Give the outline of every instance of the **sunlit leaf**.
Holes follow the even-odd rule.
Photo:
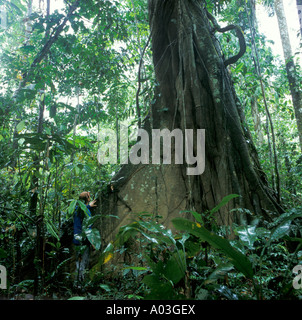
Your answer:
[[[84,231],[86,236],[90,243],[94,246],[96,250],[99,250],[101,246],[101,238],[99,230],[95,229],[89,229],[89,228]]]
[[[252,248],[254,243],[257,239],[256,226],[243,226],[235,229],[235,233],[238,235],[240,239],[247,247]]]
[[[25,122],[23,119],[21,122],[20,121],[16,127],[16,131],[19,133],[23,131],[25,127]]]
[[[123,268],[123,270],[127,270],[127,269],[139,271],[146,271],[149,269],[145,267],[140,267],[131,266]]]
[[[108,253],[105,255],[103,264],[105,264],[109,262],[113,257],[113,253],[109,253],[111,252]]]

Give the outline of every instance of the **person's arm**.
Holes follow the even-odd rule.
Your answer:
[[[97,206],[95,203],[97,200],[94,200],[92,201],[87,205],[86,206],[88,210],[89,216],[91,216],[91,214],[90,209]]]
[[[96,199],[92,201],[91,201],[88,206],[92,208],[98,206],[95,204],[97,200]]]

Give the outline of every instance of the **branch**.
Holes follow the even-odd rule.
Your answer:
[[[24,88],[27,82],[29,77],[36,67],[45,57],[49,52],[52,46],[59,36],[63,30],[66,24],[78,6],[80,1],[79,0],[74,3],[74,4],[70,6],[68,14],[67,14],[62,23],[58,26],[56,30],[50,38],[45,44],[41,51],[40,52],[32,63],[28,71],[22,81],[19,87],[14,94],[14,99],[18,95],[21,89]]]
[[[141,55],[139,67],[138,74],[138,88],[136,94],[136,105],[138,120],[138,127],[141,128],[141,118],[139,102],[139,97],[141,86],[141,70],[143,63],[143,58],[146,50],[149,44],[151,37],[151,32],[146,43],[146,44]]]
[[[236,55],[231,57],[224,61],[224,64],[226,68],[228,65],[236,63],[244,54],[246,51],[246,43],[244,35],[240,27],[236,25],[230,25],[226,27],[222,28],[219,26],[216,20],[213,15],[206,10],[206,13],[208,17],[211,21],[213,25],[214,29],[214,31],[218,31],[219,32],[224,33],[231,30],[235,30],[237,38],[238,38],[240,47],[240,51]]]

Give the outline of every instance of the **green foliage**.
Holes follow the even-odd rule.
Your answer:
[[[141,215],[141,218],[146,217],[143,220],[139,219],[121,229],[117,236],[116,245],[120,246],[125,243],[131,238],[136,238],[139,233],[143,238],[142,242],[148,241],[147,250],[143,255],[143,259],[148,264],[148,268],[143,267],[138,268],[132,266],[125,269],[146,271],[149,270],[151,274],[144,277],[142,281],[150,290],[146,297],[148,299],[171,299],[182,298],[183,295],[173,290],[174,286],[178,285],[181,280],[185,277],[186,265],[185,248],[184,246],[185,238],[175,239],[171,231],[164,228],[164,226],[158,224],[148,217],[148,215]],[[169,252],[162,252],[161,250],[165,251],[169,247]]]
[[[192,211],[195,221],[182,218],[174,218],[173,223],[176,229],[183,232],[174,234],[152,218],[150,215],[142,214],[133,222],[121,227],[115,243],[116,247],[112,252],[118,253],[122,250],[128,250],[130,255],[137,255],[137,261],[142,266],[125,266],[123,270],[137,272],[133,274],[135,280],[134,286],[141,281],[145,286],[140,294],[146,299],[181,299],[185,298],[202,299],[227,299],[232,300],[261,299],[296,299],[301,297],[299,290],[293,290],[292,283],[293,277],[291,271],[294,266],[298,264],[302,254],[301,247],[301,221],[302,216],[301,209],[297,208],[283,214],[270,223],[258,219],[256,224],[252,225],[234,226],[235,239],[230,240],[208,230],[200,224],[202,215]],[[126,245],[132,243],[130,239],[135,239],[142,251],[138,254],[135,245]],[[216,208],[224,205],[235,196],[231,195],[223,200]],[[223,227],[216,232],[223,233]]]
[[[32,69],[33,62],[40,56],[47,41],[57,31],[68,11],[67,2],[61,11],[53,11],[49,16],[41,9],[34,8],[32,16],[27,16],[27,2],[16,0],[4,1],[8,14],[8,28],[0,31],[0,177],[2,189],[0,196],[0,264],[5,264],[9,270],[9,292],[11,296],[23,291],[34,291],[47,296],[63,294],[75,300],[84,299],[82,294],[73,292],[72,274],[68,268],[71,258],[72,216],[77,205],[86,212],[86,206],[77,199],[80,191],[89,190],[97,198],[106,188],[119,165],[100,165],[96,159],[99,146],[98,135],[103,127],[117,130],[120,121],[127,119],[133,125],[137,124],[136,94],[139,93],[139,105],[142,119],[148,114],[153,98],[153,90],[156,85],[153,69],[151,45],[146,50],[141,71],[141,91],[137,92],[138,65],[149,36],[147,0],[109,1],[81,1],[79,6],[38,65]],[[159,223],[160,218],[144,214],[136,216],[134,221],[122,227],[114,243],[104,244],[96,227],[99,216],[85,217],[82,240],[92,244],[99,256],[95,267],[91,269],[84,288],[92,294],[85,298],[122,299],[181,299],[189,297],[196,299],[263,299],[300,298],[301,292],[291,289],[292,267],[301,262],[301,222],[302,158],[298,143],[294,111],[289,96],[288,81],[284,65],[273,53],[266,38],[256,30],[251,30],[249,2],[236,0],[207,1],[207,8],[223,23],[241,25],[247,41],[247,51],[243,58],[229,68],[246,121],[244,125],[250,129],[258,151],[259,159],[272,189],[277,186],[269,141],[270,135],[259,77],[255,63],[255,53],[250,44],[254,41],[257,48],[265,93],[276,134],[277,154],[281,180],[281,201],[287,212],[270,223],[257,216],[254,224],[235,226],[227,234],[226,227],[216,225],[216,212],[237,195],[226,196],[219,205],[206,212],[190,212],[195,222],[180,217],[172,221],[178,232],[172,232]],[[234,34],[216,34],[224,56],[230,56],[238,52],[238,42]],[[132,263],[114,266],[115,255],[131,253],[135,258]],[[121,273],[122,277],[112,281],[106,280],[113,271]],[[273,14],[271,0],[261,1]],[[228,237],[231,233],[236,236],[231,241]],[[35,253],[38,247],[44,248],[40,253]],[[302,78],[298,67],[298,77]]]
[[[291,100],[288,80],[285,65],[282,58],[274,54],[272,49],[274,42],[266,38],[262,31],[257,29],[255,18],[252,13],[249,1],[233,0],[216,15],[221,24],[238,24],[243,30],[247,45],[246,54],[235,64],[230,66],[229,70],[235,85],[236,91],[244,112],[246,125],[251,132],[253,141],[256,145],[260,162],[270,184],[274,190],[277,186],[277,179],[274,170],[272,135],[264,102],[266,100],[269,112],[272,119],[276,142],[277,164],[280,174],[281,196],[282,202],[288,209],[301,205],[301,171],[300,162],[301,150],[298,139],[298,133],[293,105]],[[237,38],[233,34],[227,33],[225,34],[217,34],[224,56],[234,55],[238,50]],[[273,1],[259,1],[258,5],[262,4],[267,9],[269,14],[273,14]],[[296,77],[301,78],[300,62],[297,62],[298,70]],[[264,94],[261,87],[260,76],[263,84]],[[259,58],[259,66],[256,62]]]
[[[198,224],[182,218],[177,218],[173,220],[174,226],[179,230],[188,232],[193,235],[196,236],[202,240],[208,242],[211,246],[224,252],[224,253],[230,260],[239,271],[243,273],[246,277],[252,279],[253,277],[253,270],[251,265],[247,257],[237,250],[233,248],[227,240],[210,232],[206,229]]]
[[[15,271],[10,274],[11,293],[18,288],[19,276],[34,278],[34,290],[40,293],[44,290],[46,295],[57,289],[54,283],[72,288],[71,275],[65,272],[70,259],[71,223],[73,213],[77,205],[83,207],[83,203],[76,200],[80,192],[87,190],[97,198],[99,193],[106,188],[113,174],[119,169],[119,165],[100,166],[97,159],[99,145],[98,134],[103,127],[117,129],[118,122],[131,117],[134,123],[136,114],[135,99],[137,66],[140,59],[140,49],[144,47],[148,37],[148,21],[145,1],[133,1],[136,8],[132,8],[132,1],[123,2],[113,1],[88,1],[79,3],[79,7],[48,49],[44,51],[49,39],[58,31],[69,9],[67,2],[60,11],[51,11],[50,16],[42,9],[33,8],[33,13],[27,17],[28,5],[16,0],[5,2],[8,13],[7,30],[0,29],[0,121],[0,179],[3,189],[0,199],[1,248],[1,259],[5,256],[7,268]],[[142,87],[144,94],[140,96],[142,117],[148,112],[147,97],[152,95],[153,68],[149,48],[146,52],[142,75],[145,81]],[[97,250],[101,249],[100,233],[95,227],[89,228],[96,221],[86,219],[87,225],[82,236]],[[33,62],[41,57],[41,62],[33,69]],[[39,244],[45,251],[37,253],[35,249]]]

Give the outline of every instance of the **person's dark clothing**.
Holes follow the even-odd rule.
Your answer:
[[[82,231],[82,226],[83,220],[85,213],[78,207],[76,207],[74,214],[74,235],[73,242],[75,245],[79,245],[81,244],[79,240],[77,239],[76,238],[77,235],[81,235]],[[89,216],[91,216],[91,214],[90,209],[91,209],[90,205],[87,205],[88,213]]]

